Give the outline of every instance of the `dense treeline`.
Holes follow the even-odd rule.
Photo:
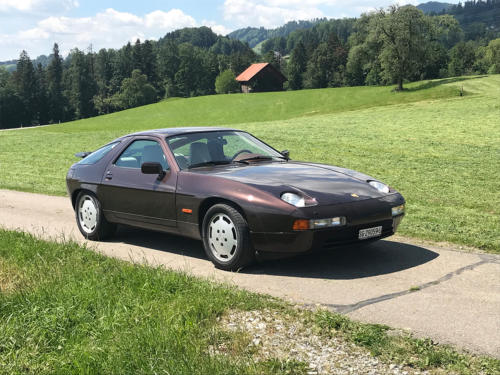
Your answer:
[[[448,9],[445,12],[454,16],[459,22],[463,29],[466,40],[491,39],[500,37],[500,0],[474,0],[472,1],[467,1],[462,4],[453,5]]]
[[[215,80],[220,73],[229,69],[235,72],[241,72],[256,59],[256,54],[244,43],[214,34],[208,27],[180,29],[168,34],[157,42],[147,40],[143,42],[137,40],[135,44],[129,43],[120,49],[102,49],[96,53],[90,49],[86,51],[74,49],[65,60],[60,56],[57,44],[54,45],[53,52],[46,61],[32,62],[25,51],[21,52],[15,72],[10,73],[0,66],[0,128],[6,128],[42,124],[55,123],[88,117],[151,103],[163,98],[175,96],[185,97],[201,95],[215,94]]]
[[[347,85],[375,85],[396,83],[401,91],[404,81],[439,78],[468,74],[500,73],[500,34],[490,27],[486,33],[466,33],[456,18],[450,14],[426,15],[413,6],[393,6],[385,10],[381,10],[363,15],[357,19],[330,20],[316,25],[310,29],[293,31],[288,37],[276,37],[263,43],[262,48],[266,61],[273,63],[288,75],[288,89],[332,87]],[[463,9],[500,9],[500,0],[490,0],[487,2],[467,2],[463,5],[450,8],[454,12],[467,12]]]
[[[206,27],[177,30],[156,41],[129,43],[120,49],[102,49],[98,52],[73,49],[66,59],[61,58],[56,43],[51,55],[34,63],[24,51],[20,55],[15,72],[11,73],[0,67],[0,128],[53,123],[88,117],[151,103],[166,97],[185,97],[238,91],[234,77],[248,67],[250,63],[263,60],[272,63],[288,77],[287,89],[317,88],[359,85],[397,84],[397,90],[403,90],[405,81],[439,78],[469,74],[500,73],[500,37],[491,28],[483,34],[467,34],[456,19],[449,14],[427,15],[413,6],[393,7],[363,15],[357,19],[325,20],[307,28],[297,29],[285,36],[268,39],[262,46],[263,56],[257,56],[246,43],[217,35]],[[500,0],[489,0],[486,5],[481,2],[467,2],[461,9],[453,6],[453,11],[486,6],[500,10]]]

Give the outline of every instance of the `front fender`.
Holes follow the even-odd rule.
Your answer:
[[[279,228],[283,217],[291,215],[296,209],[280,199],[277,195],[259,189],[253,186],[239,182],[230,180],[216,176],[212,176],[187,172],[180,172],[178,179],[176,197],[176,207],[178,215],[178,220],[193,223],[201,223],[200,208],[206,199],[216,199],[223,200],[234,203],[242,209],[252,232],[262,232]],[[184,213],[182,209],[191,209],[192,213]]]

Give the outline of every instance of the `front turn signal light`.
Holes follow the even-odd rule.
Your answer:
[[[295,220],[293,224],[293,230],[299,231],[302,230],[306,230],[310,229],[310,222],[309,220],[299,219],[297,220]]]

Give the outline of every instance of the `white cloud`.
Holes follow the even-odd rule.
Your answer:
[[[224,15],[224,19],[236,28],[248,26],[274,28],[292,20],[307,20],[324,17],[331,18],[356,17],[363,13],[367,12],[396,3],[401,5],[410,4],[417,5],[425,0],[225,0],[223,7]],[[447,0],[455,3],[459,0]]]
[[[241,0],[226,0],[224,4],[224,16],[225,20],[230,21],[239,27],[247,26],[251,25],[257,27],[262,26],[270,28],[278,26],[292,20],[303,20],[324,17],[323,13],[319,8],[312,6],[307,2],[314,2],[320,0],[306,0],[302,1],[294,0],[287,1],[281,0],[255,0],[251,1]]]
[[[157,10],[146,15],[144,20],[147,28],[151,28],[168,29],[170,30],[188,26],[193,28],[197,24],[194,18],[190,16],[185,14],[182,10],[178,9],[173,9],[168,12]]]
[[[211,28],[213,32],[219,35],[225,35],[229,34],[233,30],[223,25],[219,24],[215,21],[203,20],[200,25],[206,26]]]
[[[65,11],[79,6],[78,1],[74,0],[0,0],[0,13],[20,12],[31,13],[37,12],[38,13],[42,12],[55,11],[59,13],[61,10]]]
[[[193,27],[204,25],[211,27],[216,33],[227,34],[228,29],[214,22],[205,20],[199,24],[193,17],[178,9],[172,9],[168,11],[156,10],[141,17],[128,12],[121,12],[110,8],[91,17],[83,17],[79,18],[62,16],[51,16],[38,21],[35,27],[7,35],[0,39],[0,60],[8,60],[16,57],[22,49],[27,50],[31,57],[50,53],[54,42],[58,43],[62,52],[67,54],[74,46],[85,50],[91,43],[94,50],[102,48],[116,48],[120,47],[129,41],[133,42],[137,39],[151,39],[155,40],[169,32],[184,27]]]

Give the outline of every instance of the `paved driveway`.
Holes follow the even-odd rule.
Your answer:
[[[127,260],[148,262],[233,284],[253,291],[265,293],[307,305],[322,305],[361,321],[387,324],[393,327],[411,330],[414,334],[431,338],[436,342],[452,344],[475,352],[488,354],[500,358],[500,255],[469,253],[439,247],[418,245],[403,241],[385,240],[360,248],[351,247],[285,260],[267,260],[239,273],[230,273],[216,270],[206,258],[200,242],[166,234],[121,228],[113,241],[101,243],[89,243],[99,251],[107,255]],[[68,198],[0,190],[0,226],[27,231],[48,238],[73,238],[84,243],[76,225],[73,212]]]

